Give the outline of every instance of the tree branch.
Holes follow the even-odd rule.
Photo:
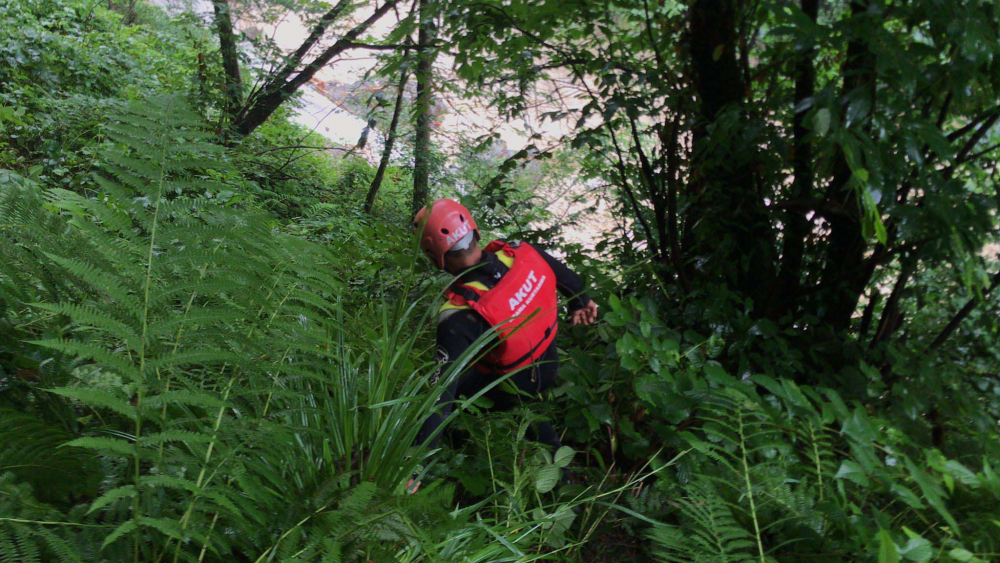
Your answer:
[[[380,187],[390,160],[395,140],[397,128],[400,117],[404,99],[405,88],[408,78],[407,74],[404,70],[398,84],[394,109],[388,130],[382,156],[375,176],[369,188],[364,206],[364,210],[367,214],[371,214],[374,204],[375,198]]]
[[[303,59],[325,34],[328,28],[342,13],[350,4],[350,0],[341,0],[322,16],[303,43],[291,54],[287,57],[280,70],[265,80],[261,88],[252,92],[247,101],[248,106],[253,104],[259,94],[268,90],[267,85],[283,82],[297,69]]]
[[[256,153],[255,156],[260,156],[267,153],[277,151],[303,149],[321,150],[344,151],[348,151],[348,149],[337,147],[309,146],[307,145],[293,145],[289,146],[277,147],[267,149]]]
[[[877,329],[868,347],[873,348],[880,342],[884,340],[899,327],[899,304],[903,292],[919,261],[917,253],[913,252],[903,259],[901,270],[883,310]]]
[[[291,76],[301,59],[318,40],[328,26],[339,14],[349,0],[343,0],[327,13],[313,32],[279,72],[268,80],[259,92],[245,103],[238,116],[236,129],[241,136],[247,136],[266,120],[282,103],[290,97],[332,59],[349,48],[352,43],[390,10],[400,0],[388,0],[378,8],[365,20],[353,28],[293,77]]]
[[[940,348],[943,343],[956,331],[959,326],[981,301],[985,300],[990,294],[1000,283],[1000,271],[993,276],[990,286],[983,294],[982,299],[974,297],[969,300],[956,314],[951,320],[941,331],[933,341],[929,347],[929,349],[935,350]]]
[[[648,158],[643,149],[635,120],[630,117],[629,120],[632,137],[639,157],[641,174],[653,205],[654,215],[658,236],[656,247],[657,254],[664,258],[666,257],[665,247],[666,243],[666,214],[661,195],[662,189],[658,188],[655,174]]]
[[[396,51],[400,51],[407,52],[415,47],[409,43],[399,44],[373,44],[358,42],[348,42],[346,45],[346,49],[360,49],[373,50]]]
[[[652,251],[657,252],[655,241],[649,226],[644,217],[629,183],[625,168],[623,155],[616,136],[612,127],[605,121],[605,125],[611,136],[617,157],[617,162],[616,167],[619,173],[622,186],[632,206],[637,219],[640,223],[646,235],[648,243],[653,245]]]
[[[973,119],[967,124],[961,128],[947,135],[948,141],[953,141],[958,139],[977,127],[981,123],[991,118],[996,115],[1000,114],[1000,106],[995,107],[985,111]]]

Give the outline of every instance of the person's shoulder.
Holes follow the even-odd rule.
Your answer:
[[[439,323],[451,316],[454,312],[461,311],[472,311],[471,307],[462,300],[458,299],[453,295],[449,294],[439,309]],[[479,281],[467,281],[465,285],[484,291],[488,291],[486,285]]]

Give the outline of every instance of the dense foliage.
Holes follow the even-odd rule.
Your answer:
[[[438,82],[439,93],[485,99],[506,117],[525,117],[547,96],[548,119],[575,123],[560,147],[506,153],[480,138],[431,148],[428,172],[437,194],[462,198],[494,235],[558,244],[566,226],[541,209],[543,184],[575,174],[603,190],[616,226],[591,250],[561,244],[568,261],[587,278],[603,311],[600,324],[563,330],[560,381],[546,402],[502,414],[487,411],[484,397],[463,397],[439,452],[412,445],[446,383],[477,358],[483,342],[437,375],[432,330],[443,282],[418,257],[409,229],[416,131],[400,126],[400,146],[384,171],[292,123],[294,81],[323,56],[285,60],[265,39],[254,39],[255,56],[277,63],[259,68],[225,35],[230,3],[218,0],[213,22],[148,6],[69,0],[0,0],[0,481],[0,561],[713,561],[989,561],[1000,557],[1000,393],[995,262],[1000,8],[989,2],[955,0],[503,2],[423,1],[423,19],[392,2],[376,4],[375,15],[403,10],[381,49],[378,85],[387,88],[429,51],[454,57],[455,80]],[[294,9],[324,33],[350,3],[231,3],[268,20]],[[553,453],[526,439],[532,420],[553,419],[567,445]],[[377,102],[369,118],[384,129],[394,108]],[[344,26],[332,48],[348,49],[358,36]],[[381,185],[371,214],[362,207],[376,177]],[[417,27],[432,37],[411,53]],[[423,483],[414,495],[403,490],[413,474]]]

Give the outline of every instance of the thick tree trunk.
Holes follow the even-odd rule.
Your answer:
[[[214,21],[219,40],[224,72],[224,88],[223,121],[226,132],[242,104],[242,85],[236,39],[228,0],[213,0],[214,16]]]
[[[429,4],[432,0],[419,0],[419,23],[417,49],[418,63],[416,73],[416,97],[414,106],[415,128],[413,185],[412,206],[414,213],[427,203],[429,196],[429,181],[431,146],[431,110],[433,91],[433,64],[436,52],[431,49],[433,19],[430,13]]]
[[[397,128],[404,99],[405,87],[409,76],[404,71],[399,81],[396,96],[394,109],[386,136],[385,144],[378,169],[368,191],[364,207],[364,211],[369,214],[372,212],[375,199],[380,187],[390,160],[396,136]]]
[[[817,51],[813,45],[800,53],[795,66],[795,79],[793,129],[793,183],[790,197],[795,200],[804,200],[813,194],[813,162],[812,147],[808,138],[809,130],[805,125],[806,109],[799,109],[800,105],[815,95],[815,75],[814,58]],[[805,241],[811,226],[803,210],[791,210],[786,217],[786,226],[782,235],[782,260],[778,280],[779,298],[774,301],[779,314],[794,310],[799,292]],[[817,20],[820,0],[801,0],[802,11],[814,24]]]
[[[311,47],[318,42],[326,28],[340,13],[346,0],[343,0],[325,16],[303,44],[289,59],[277,74],[268,78],[261,90],[250,96],[237,116],[236,131],[242,136],[248,135],[266,121],[268,117],[331,60],[345,51],[354,47],[356,39],[365,32],[397,4],[398,0],[388,0],[383,4],[368,18],[346,33],[342,37],[310,63],[296,73],[295,71]]]
[[[828,291],[823,302],[826,309],[824,320],[836,333],[848,328],[860,298],[874,269],[865,265],[864,254],[867,246],[862,227],[862,203],[857,191],[851,184],[853,172],[843,151],[838,149],[834,162],[832,185],[834,192],[832,199],[835,206],[843,212],[831,216],[829,244],[821,284]],[[866,35],[855,31],[854,37],[848,43],[847,56],[840,73],[844,76],[843,97],[859,91],[870,100],[868,113],[859,117],[860,127],[868,133],[871,128],[871,114],[875,105],[876,63],[874,53],[868,48]],[[861,18],[867,10],[870,0],[851,0],[851,18]]]
[[[738,60],[738,19],[743,3],[738,0],[694,0],[691,6],[689,34],[694,86],[700,105],[700,122],[694,127],[692,177],[696,201],[689,209],[688,223],[696,226],[690,234],[693,248],[684,250],[693,259],[699,256],[711,258],[713,265],[708,268],[712,273],[723,272],[742,295],[753,300],[755,316],[763,314],[774,288],[774,246],[769,217],[757,188],[754,171],[755,157],[746,153],[755,150],[747,145],[740,133],[752,129],[746,126],[745,81]],[[727,124],[709,141],[711,126],[723,120],[740,122]],[[730,250],[719,251],[720,246]]]
[[[690,37],[695,86],[701,103],[700,108],[704,122],[700,128],[700,137],[704,137],[707,126],[716,120],[721,110],[729,106],[742,104],[744,97],[744,85],[737,59],[737,41],[736,18],[738,13],[737,2],[733,0],[695,0],[690,9]]]

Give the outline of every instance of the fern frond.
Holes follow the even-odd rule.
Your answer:
[[[655,527],[651,537],[657,546],[653,553],[664,563],[689,562],[748,563],[755,560],[753,553],[755,543],[747,532],[737,522],[726,504],[709,483],[702,481],[686,486],[687,498],[680,505],[681,512],[688,521],[681,528]]]
[[[67,354],[92,360],[119,374],[128,379],[135,381],[139,379],[139,372],[137,367],[123,357],[117,356],[113,353],[99,346],[84,342],[73,341],[66,339],[35,340],[30,343]]]
[[[122,306],[123,310],[134,313],[140,309],[140,303],[133,290],[127,287],[122,279],[118,278],[116,274],[100,270],[94,265],[77,259],[58,256],[50,253],[46,253],[47,257],[56,264],[64,268],[67,272],[83,281],[106,295]]]
[[[79,387],[70,387],[66,388],[60,388],[51,390],[52,393],[69,398],[74,399],[94,407],[100,407],[107,408],[129,419],[133,419],[137,416],[137,412],[136,408],[124,400],[106,391],[100,389]]]
[[[136,457],[136,450],[133,444],[125,440],[106,437],[81,437],[66,443],[65,447],[74,447],[92,449],[107,454],[116,454],[127,457]]]

